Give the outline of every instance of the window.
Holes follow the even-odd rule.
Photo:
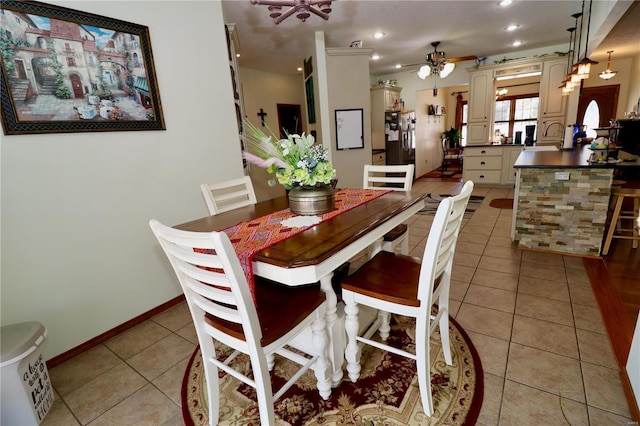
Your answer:
[[[495,112],[494,132],[499,131],[501,135],[511,138],[519,131],[525,134],[525,126],[537,124],[539,100],[538,96],[524,95],[505,98],[496,101]]]
[[[140,68],[140,61],[137,53],[135,52],[134,51],[133,57],[134,63],[134,67],[138,68],[139,66]]]
[[[599,127],[600,116],[599,107],[595,100],[591,100],[588,105],[585,112],[584,117],[583,124],[587,126],[587,137],[591,137],[595,138],[597,135],[594,129]]]
[[[70,67],[75,67],[76,65],[76,63],[75,58],[71,57],[67,57],[67,65]]]

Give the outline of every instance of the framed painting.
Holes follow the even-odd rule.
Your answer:
[[[34,1],[3,0],[0,6],[0,94],[2,126],[5,135],[43,133],[149,130],[164,130],[165,126],[157,83],[148,28],[145,26]]]

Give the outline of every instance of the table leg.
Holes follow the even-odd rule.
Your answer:
[[[329,352],[328,357],[332,367],[332,375],[331,377],[332,387],[337,387],[342,380],[343,374],[342,368],[344,361],[344,351],[346,344],[345,340],[344,319],[339,317],[337,309],[337,297],[332,287],[331,279],[334,273],[330,273],[320,279],[321,288],[326,294],[327,303],[326,320],[329,339]]]

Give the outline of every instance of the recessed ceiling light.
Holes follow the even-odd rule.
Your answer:
[[[515,24],[513,24],[509,25],[506,29],[508,31],[513,31],[519,28],[519,25]]]
[[[377,32],[372,36],[377,39],[383,38],[386,34],[382,32]]]
[[[241,56],[240,53],[236,53],[236,57],[239,58]]]
[[[300,72],[304,69],[301,67],[297,67],[297,71]]]
[[[379,60],[380,58],[381,57],[377,54],[375,54],[370,58],[373,60]]]
[[[502,6],[506,6],[510,5],[513,1],[514,0],[503,0],[499,2],[499,5]]]
[[[402,68],[402,65],[400,64],[396,64],[395,67],[397,69]]]
[[[513,47],[517,47],[523,44],[521,41],[514,41],[512,44]]]

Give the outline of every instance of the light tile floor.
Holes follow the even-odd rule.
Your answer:
[[[478,423],[484,425],[626,425],[632,424],[610,344],[585,271],[579,258],[519,251],[510,240],[511,211],[489,207],[490,199],[512,197],[512,189],[477,188],[473,195],[484,195],[485,199],[470,219],[464,221],[457,246],[451,293],[451,314],[468,333],[480,355],[484,371],[484,400]],[[186,305],[182,303],[52,369],[50,373],[57,399],[42,425],[182,425],[180,389],[187,362],[198,343]],[[432,216],[416,215],[410,223],[410,253],[421,258]],[[462,185],[448,182],[417,182],[413,187],[430,193],[445,194],[457,193]]]

